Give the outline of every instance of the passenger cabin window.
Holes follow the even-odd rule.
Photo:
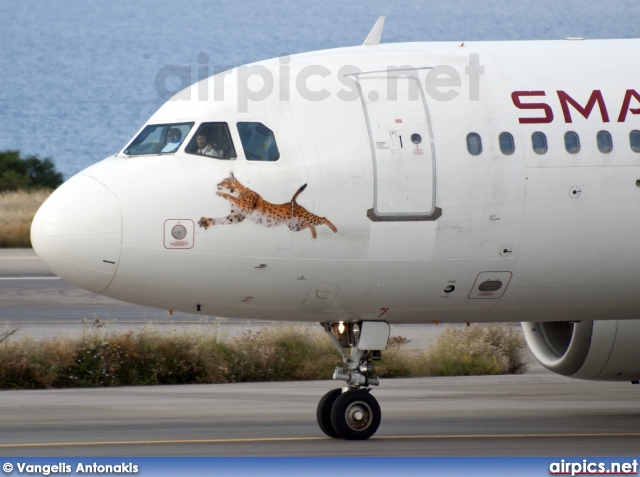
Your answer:
[[[605,153],[610,153],[612,150],[612,138],[610,134],[606,131],[599,131],[597,134],[597,145],[600,152]]]
[[[237,157],[236,153],[227,123],[221,122],[214,122],[210,123],[205,123],[201,124],[196,133],[186,148],[186,153],[221,159],[231,159]]]
[[[182,123],[151,125],[146,126],[142,131],[124,151],[125,155],[143,155],[173,153],[177,151],[188,134],[194,123]]]
[[[640,153],[640,131],[636,130],[632,130],[630,134],[630,144],[632,151],[637,152],[635,153]]]
[[[246,159],[250,161],[277,161],[280,156],[277,144],[272,130],[263,124],[258,122],[238,122],[237,126]]]
[[[580,145],[579,138],[578,134],[572,131],[566,132],[564,137],[566,150],[571,154],[577,154],[580,150]]]
[[[546,137],[544,133],[540,132],[534,132],[532,135],[532,146],[535,153],[541,155],[546,153],[548,149]]]
[[[499,144],[501,152],[506,155],[510,155],[514,153],[515,149],[513,136],[509,132],[504,132],[499,135]]]
[[[470,154],[475,156],[481,154],[482,148],[481,137],[476,133],[469,133],[467,136],[467,149]]]

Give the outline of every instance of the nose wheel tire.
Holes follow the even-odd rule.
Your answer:
[[[336,399],[342,394],[342,390],[339,388],[330,391],[323,396],[318,405],[317,410],[317,421],[320,428],[327,436],[334,438],[339,438],[341,437],[336,431],[331,422],[331,412]]]
[[[381,412],[380,407],[376,399],[367,390],[353,390],[341,394],[337,396],[331,410],[331,423],[334,430],[343,438],[347,440],[366,440],[375,434],[381,422]]]

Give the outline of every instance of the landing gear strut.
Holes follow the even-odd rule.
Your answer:
[[[389,336],[389,325],[384,322],[362,322],[360,323],[320,323],[327,333],[343,358],[344,366],[335,368],[333,379],[345,381],[345,387],[332,390],[325,394],[318,404],[317,419],[320,429],[329,437],[351,440],[366,440],[376,433],[381,421],[381,411],[378,402],[370,393],[370,386],[379,385],[379,379],[372,375],[371,361],[380,359],[381,351],[385,349]],[[350,355],[345,354],[344,348],[351,348]]]

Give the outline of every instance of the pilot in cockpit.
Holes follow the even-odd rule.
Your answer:
[[[198,149],[196,154],[204,155],[212,157],[222,157],[222,151],[217,150],[214,145],[209,144],[207,138],[206,134],[202,133],[199,133],[196,138],[196,142]]]
[[[166,145],[162,148],[161,153],[166,153],[175,152],[180,145],[181,141],[182,132],[177,128],[170,128],[166,135]]]

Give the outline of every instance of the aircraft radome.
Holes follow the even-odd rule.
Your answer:
[[[381,419],[380,408],[369,389],[378,383],[371,366],[386,347],[391,323],[522,322],[528,344],[539,361],[553,372],[585,380],[640,380],[640,95],[639,40],[585,40],[379,44],[382,18],[362,46],[281,57],[229,70],[188,87],[163,105],[124,149],[72,177],[44,203],[32,223],[32,243],[40,259],[62,278],[94,292],[140,305],[222,317],[321,323],[343,357],[344,364],[333,375],[345,385],[328,393],[320,401],[317,416],[320,427],[328,436],[364,440],[375,434]]]

